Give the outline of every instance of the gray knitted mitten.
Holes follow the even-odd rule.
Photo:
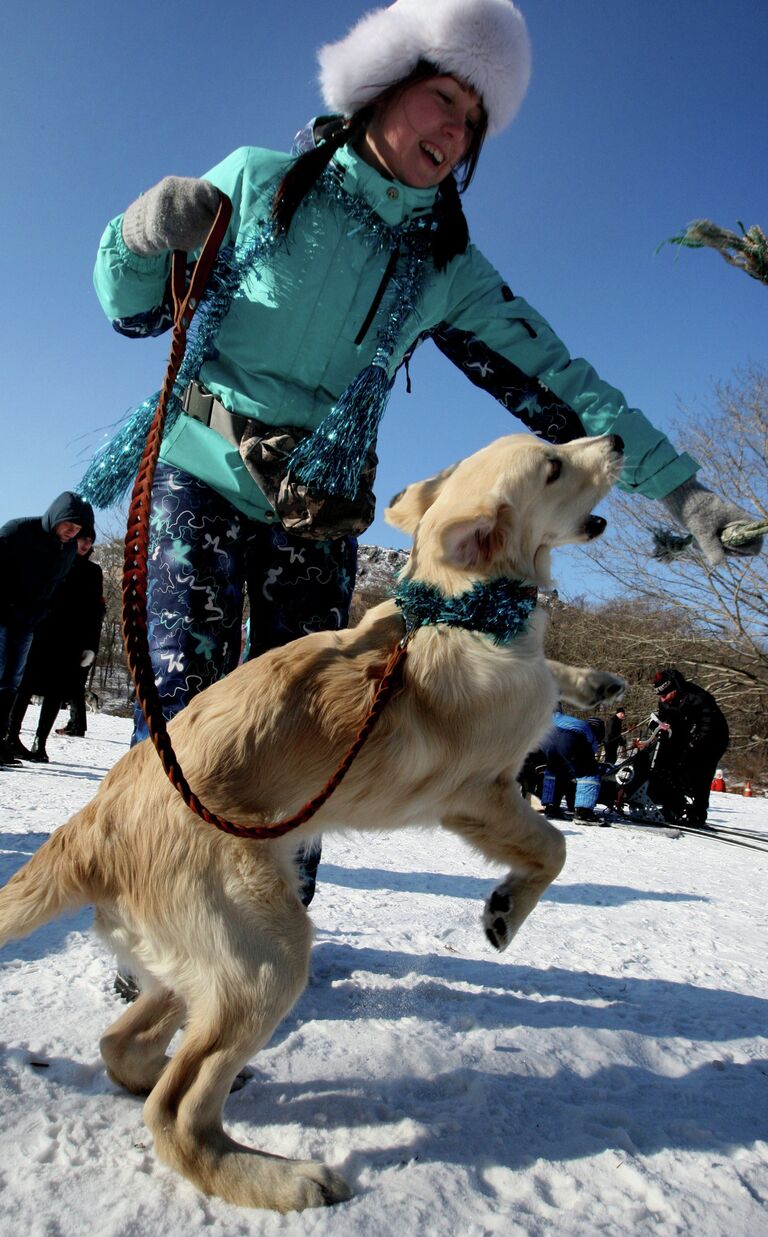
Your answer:
[[[209,231],[219,205],[220,192],[212,183],[202,179],[168,176],[135,201],[125,211],[122,222],[122,236],[128,249],[139,256],[150,256],[176,249],[188,252],[200,247]]]
[[[661,500],[673,518],[693,535],[706,562],[711,567],[716,567],[724,561],[726,550],[721,541],[719,535],[727,525],[738,522],[751,524],[756,518],[707,489],[694,478],[690,478]],[[728,548],[726,552],[741,555],[753,555],[759,553],[762,547],[762,537],[757,537],[738,548]]]

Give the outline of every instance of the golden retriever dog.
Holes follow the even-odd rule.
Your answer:
[[[502,643],[475,626],[418,625],[410,640],[402,681],[340,786],[309,823],[279,839],[259,841],[227,835],[193,814],[169,781],[149,740],[128,751],[106,776],[93,800],[58,830],[0,892],[0,944],[81,905],[93,904],[97,931],[141,980],[141,996],[102,1036],[101,1051],[110,1077],[131,1092],[147,1094],[144,1112],[159,1157],[205,1192],[236,1204],[287,1211],[345,1201],[351,1190],[337,1173],[323,1164],[285,1159],[238,1144],[222,1128],[223,1107],[237,1073],[269,1039],[306,984],[311,940],[310,920],[297,895],[296,845],[317,831],[436,825],[457,833],[506,873],[489,897],[482,918],[490,944],[504,950],[562,867],[566,851],[562,834],[523,799],[515,774],[548,727],[558,697],[589,710],[620,695],[626,683],[610,673],[546,662],[542,649],[545,614],[535,610],[519,633]],[[371,704],[378,678],[406,627],[395,599],[371,609],[355,629],[312,634],[246,664],[195,698],[169,725],[173,746],[189,783],[209,809],[243,825],[288,819],[322,788],[349,748]],[[391,523],[413,534],[413,547],[400,587],[423,586],[433,596],[453,598],[506,580],[548,586],[552,547],[588,541],[606,524],[590,510],[607,492],[621,469],[622,440],[610,435],[553,447],[525,434],[502,438],[439,476],[404,490],[386,513]],[[182,1025],[184,1038],[170,1059],[165,1050]]]

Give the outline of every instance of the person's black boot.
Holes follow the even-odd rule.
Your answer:
[[[317,872],[322,852],[322,842],[321,835],[315,835],[297,848],[296,859],[299,876],[299,897],[304,907],[308,907],[314,896],[316,888]]]
[[[15,754],[12,745],[6,740],[0,740],[0,766],[21,766],[21,760]]]
[[[595,813],[591,808],[581,807],[576,807],[573,819],[573,823],[592,824],[598,823]]]
[[[552,804],[548,804],[543,806],[543,811],[547,819],[550,820],[566,821],[568,818],[559,805]]]
[[[135,1001],[140,994],[140,990],[139,985],[135,977],[126,972],[117,971],[113,983],[113,989],[120,999],[127,1003],[131,1003]]]
[[[49,758],[46,751],[45,745],[45,741],[36,736],[33,742],[32,748],[27,758],[37,763],[49,763]]]
[[[32,753],[21,741],[19,735],[9,735],[8,744],[14,755],[22,760],[31,761],[35,759]]]

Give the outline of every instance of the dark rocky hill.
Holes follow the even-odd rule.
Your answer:
[[[358,568],[356,584],[352,605],[351,622],[355,624],[366,610],[382,601],[394,591],[397,575],[407,560],[408,555],[406,551],[371,545],[360,544],[358,550]]]

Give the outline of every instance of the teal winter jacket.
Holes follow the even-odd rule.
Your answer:
[[[343,195],[324,193],[300,206],[287,239],[271,249],[268,264],[246,280],[218,330],[214,355],[203,363],[199,381],[231,411],[272,424],[315,428],[376,351],[378,331],[389,309],[386,293],[371,318],[389,260],[345,212]],[[555,442],[614,431],[623,438],[626,452],[621,487],[661,498],[694,474],[698,466],[689,456],[677,453],[668,439],[582,359],[572,358],[545,319],[510,288],[477,248],[471,245],[441,272],[430,269],[417,304],[403,326],[389,365],[391,376],[416,344],[430,336],[473,382],[484,387],[539,435]],[[156,333],[158,320],[167,327],[166,291],[171,254],[140,258],[124,246],[120,215],[105,228],[97,259],[94,282],[102,307],[117,329],[129,335]],[[272,520],[273,513],[233,446],[214,430],[183,414],[166,434],[160,458],[203,480],[250,518]],[[226,240],[235,245],[268,226],[275,183],[291,162],[291,155],[243,146],[205,175],[233,201],[233,212]],[[435,189],[417,189],[386,179],[345,146],[334,155],[333,163],[345,192],[360,198],[391,227],[432,213]]]

